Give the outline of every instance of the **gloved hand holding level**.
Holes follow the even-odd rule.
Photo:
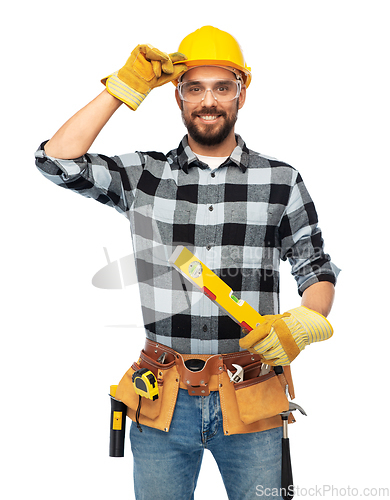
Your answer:
[[[300,306],[281,315],[277,315],[263,316],[266,320],[240,340],[240,347],[259,354],[263,362],[271,366],[280,365],[282,366],[290,364],[305,347],[311,343],[325,340],[331,337],[333,333],[333,328],[326,318],[319,313],[303,306]]]
[[[167,54],[147,44],[143,45],[138,45],[132,52],[125,65],[120,70],[101,80],[109,93],[123,102],[135,111],[141,103],[150,92],[154,88],[179,78],[187,69],[186,64],[172,64],[183,60],[187,57],[180,53]]]

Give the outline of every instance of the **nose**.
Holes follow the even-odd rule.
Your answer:
[[[201,102],[202,102],[202,106],[208,107],[217,105],[217,101],[215,98],[211,89],[207,89],[205,93],[205,95]]]

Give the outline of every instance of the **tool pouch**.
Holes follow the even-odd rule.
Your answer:
[[[258,360],[244,367],[244,381],[233,384],[225,371],[219,376],[219,390],[223,420],[224,435],[228,435],[263,431],[280,426],[282,422],[279,413],[288,410],[289,404],[286,394],[286,386],[288,385],[290,396],[294,399],[294,390],[291,376],[290,367],[285,367],[283,375],[277,375],[273,370],[265,375],[259,375],[261,364]],[[292,413],[289,418],[289,422],[294,422]]]
[[[179,378],[173,357],[169,359],[170,354],[163,365],[149,357],[143,350],[137,363],[133,363],[131,367],[122,378],[118,386],[116,393],[116,397],[122,401],[128,407],[127,414],[131,420],[136,421],[136,413],[139,402],[139,396],[135,393],[132,381],[132,377],[133,373],[141,368],[148,368],[156,377],[159,390],[159,397],[154,401],[143,398],[139,417],[139,423],[147,426],[156,428],[168,433],[176,402],[179,386]]]
[[[251,424],[254,422],[272,417],[280,413],[288,410],[289,406],[288,399],[277,376],[273,370],[268,374],[234,384],[235,393],[240,417],[245,424]]]

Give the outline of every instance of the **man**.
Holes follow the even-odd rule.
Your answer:
[[[286,409],[286,391],[293,393],[289,365],[307,344],[331,337],[332,329],[326,318],[332,306],[337,270],[325,253],[314,206],[298,172],[288,165],[262,156],[248,149],[234,129],[239,109],[243,107],[251,76],[238,43],[228,33],[206,26],[187,36],[180,45],[179,52],[169,55],[147,45],[137,46],[122,69],[103,80],[107,89],[75,115],[47,142],[42,144],[36,154],[36,165],[50,180],[115,208],[130,218],[147,342],[140,359],[121,382],[120,398],[129,408],[129,416],[143,427],[141,434],[133,423],[131,431],[136,499],[193,498],[204,448],[209,448],[218,464],[229,498],[243,500],[256,498],[256,487],[260,486],[274,498],[281,485],[281,412]],[[176,84],[176,97],[188,134],[176,149],[167,153],[139,152],[112,158],[87,153],[91,144],[112,115],[124,103],[134,111],[152,89],[170,81]],[[249,333],[244,331],[202,294],[186,285],[168,265],[168,258],[178,242],[189,247],[197,257],[223,279],[237,295],[266,316],[266,321]],[[283,315],[279,314],[279,259],[289,259],[303,304]],[[137,409],[131,386],[131,376],[138,367],[153,369],[163,393],[157,402],[141,401]],[[245,374],[244,382],[230,382],[227,373],[233,367],[232,360],[241,360]],[[273,366],[285,366],[285,377],[275,376]],[[208,381],[201,380],[208,366]],[[196,379],[196,370],[203,374]]]

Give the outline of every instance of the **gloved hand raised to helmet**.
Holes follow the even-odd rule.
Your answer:
[[[273,366],[279,365],[280,366],[289,365],[306,346],[314,342],[322,341],[331,337],[333,333],[333,328],[326,318],[319,313],[303,306],[301,306],[280,315],[263,316],[266,320],[240,340],[241,347],[255,353],[259,354],[264,363]]]
[[[141,103],[150,92],[154,88],[179,78],[187,69],[186,64],[172,64],[185,60],[186,56],[178,52],[169,54],[161,51],[147,44],[143,44],[136,47],[132,52],[126,63],[120,70],[101,80],[110,94],[123,102],[133,110],[136,110]]]

